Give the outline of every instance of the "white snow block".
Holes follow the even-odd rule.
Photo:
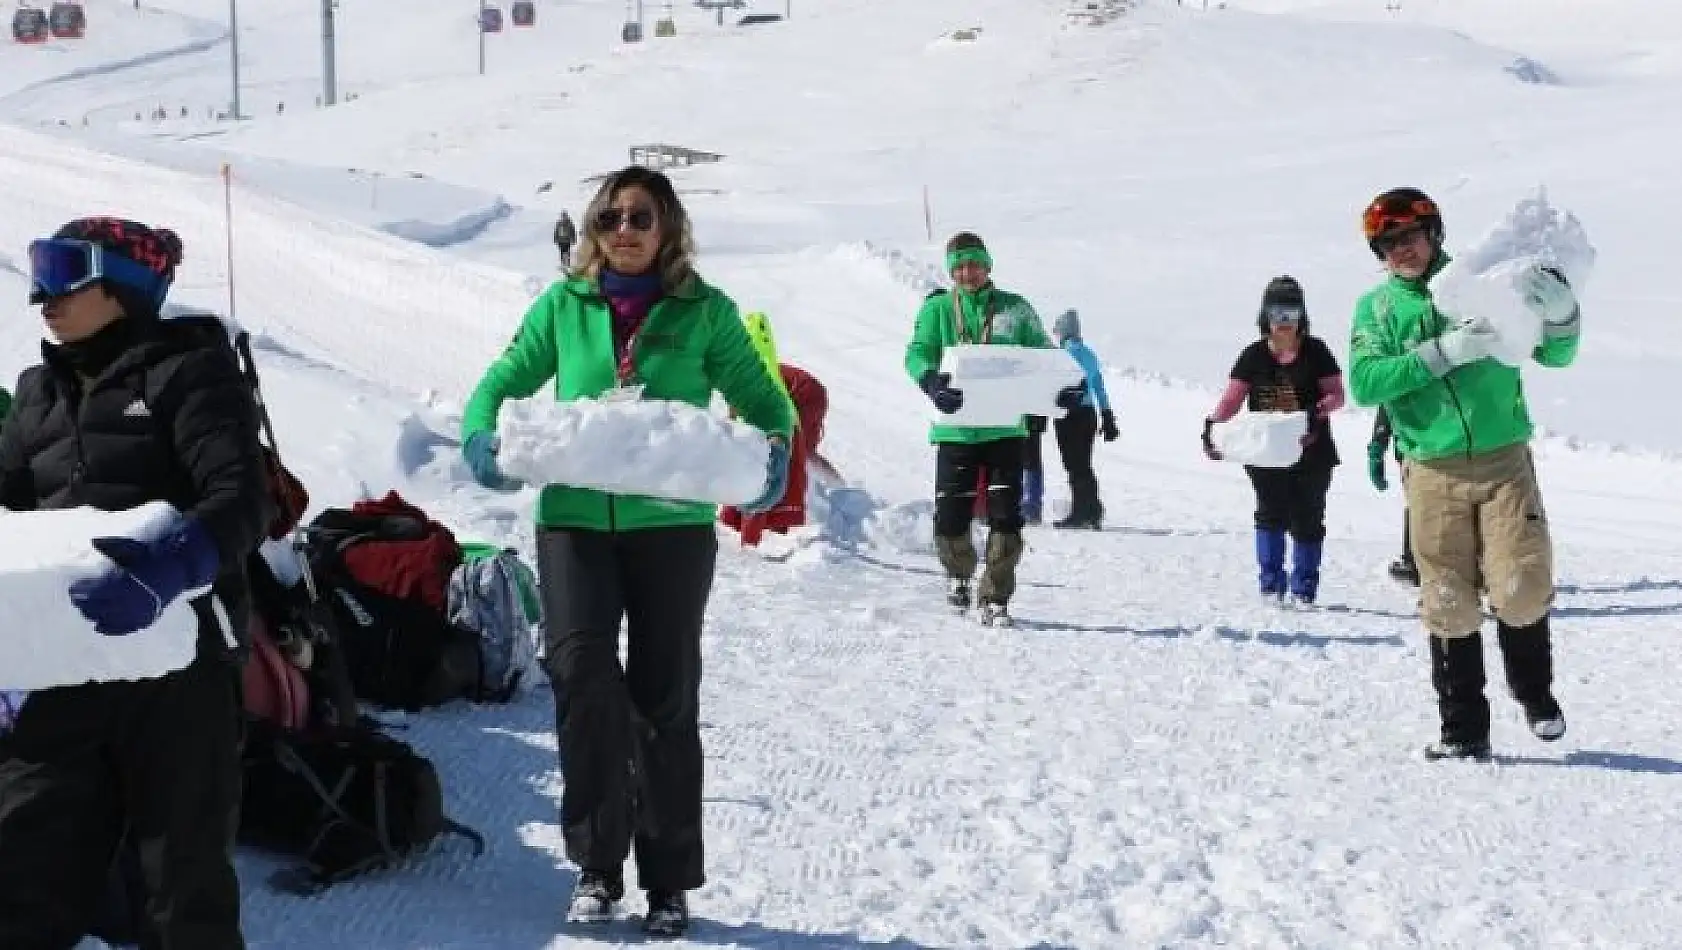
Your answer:
[[[0,514],[0,610],[6,619],[0,626],[0,689],[33,690],[84,683],[150,679],[184,668],[195,658],[199,622],[188,601],[205,590],[189,591],[170,604],[152,626],[125,636],[107,636],[97,632],[70,600],[69,587],[74,580],[100,575],[115,565],[90,545],[93,538],[113,535],[141,539],[157,536],[181,517],[168,503],[156,502],[123,512],[104,512],[89,508]]]
[[[958,344],[944,349],[941,371],[951,375],[950,386],[963,392],[963,406],[953,414],[942,414],[929,405],[930,416],[939,423],[964,426],[1017,426],[1024,415],[1061,416],[1065,413],[1054,404],[1058,390],[1082,382],[1085,373],[1065,351],[1009,345]]]
[[[1524,302],[1521,282],[1536,266],[1549,265],[1561,271],[1579,297],[1592,272],[1597,253],[1578,219],[1572,213],[1551,206],[1542,188],[1525,198],[1474,245],[1455,254],[1451,263],[1432,280],[1432,295],[1440,311],[1454,318],[1484,317],[1496,328],[1499,341],[1493,356],[1507,365],[1518,366],[1528,361],[1542,338],[1542,321]]]
[[[1268,468],[1284,468],[1296,464],[1302,456],[1301,440],[1307,434],[1307,414],[1301,411],[1288,413],[1272,412],[1243,412],[1227,422],[1213,424],[1210,437],[1225,460],[1245,465]]]
[[[740,421],[718,417],[704,409],[674,401],[647,399],[580,400],[564,403],[538,403],[523,417],[511,418],[500,427],[501,447],[498,458],[504,472],[534,484],[559,484],[663,499],[741,505],[761,495],[767,477],[769,445],[763,433]]]

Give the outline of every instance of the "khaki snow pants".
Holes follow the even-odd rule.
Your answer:
[[[1553,599],[1553,559],[1551,539],[1529,447],[1521,444],[1474,456],[1405,462],[1404,484],[1414,556],[1419,570],[1423,620],[1431,635],[1447,638],[1467,637],[1481,629],[1480,593],[1486,594],[1497,617],[1509,627],[1526,627],[1545,617]]]

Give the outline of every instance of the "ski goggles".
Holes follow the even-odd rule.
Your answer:
[[[642,207],[627,210],[616,208],[606,208],[596,214],[594,223],[598,232],[609,234],[619,231],[621,227],[628,224],[632,231],[645,232],[652,230],[656,221],[656,215],[653,209]]]
[[[1412,229],[1427,229],[1432,220],[1440,221],[1440,212],[1435,202],[1425,199],[1401,200],[1381,199],[1373,202],[1363,214],[1363,232],[1368,241],[1376,244],[1392,231],[1406,231],[1411,238]]]
[[[172,283],[156,272],[131,259],[91,242],[71,239],[38,239],[29,245],[31,288],[30,303],[38,304],[52,298],[70,295],[102,281],[108,281],[141,291],[159,305]]]
[[[1300,324],[1305,316],[1305,309],[1299,306],[1287,304],[1274,304],[1264,308],[1263,313],[1268,323],[1273,326],[1290,326]]]

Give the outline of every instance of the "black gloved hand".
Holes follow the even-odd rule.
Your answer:
[[[1119,436],[1119,431],[1116,424],[1114,412],[1107,408],[1101,411],[1101,433],[1105,442],[1114,442]]]
[[[951,375],[929,370],[920,381],[920,385],[938,411],[944,414],[956,413],[963,405],[963,395],[961,390],[954,389],[949,386]]]
[[[1081,405],[1086,395],[1086,385],[1084,381],[1080,384],[1064,387],[1058,391],[1055,401],[1057,407],[1064,410],[1073,410]]]
[[[1223,458],[1222,454],[1215,445],[1212,438],[1212,427],[1214,423],[1212,419],[1206,418],[1203,423],[1202,434],[1202,445],[1205,456],[1212,460],[1219,461]]]

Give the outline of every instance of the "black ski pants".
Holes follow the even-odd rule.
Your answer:
[[[1254,518],[1255,528],[1265,531],[1288,531],[1293,540],[1299,543],[1316,543],[1324,540],[1326,500],[1332,480],[1333,467],[1329,465],[1314,465],[1306,467],[1300,465],[1287,468],[1266,468],[1247,466],[1246,470],[1252,482],[1257,505]]]
[[[705,884],[702,827],[703,758],[699,727],[702,631],[718,547],[712,524],[609,532],[575,529],[540,530],[537,551],[546,622],[546,665],[556,684],[557,718],[564,784],[561,812],[567,857],[582,869],[618,873],[634,847],[639,883],[646,890],[685,891]],[[628,629],[625,662],[621,664],[618,645],[622,620]]]
[[[1069,481],[1071,496],[1071,516],[1078,518],[1100,514],[1098,486],[1092,463],[1094,446],[1099,423],[1097,411],[1094,407],[1084,405],[1071,410],[1066,417],[1055,420],[1054,429],[1061,458]]]
[[[1024,439],[1018,437],[975,443],[938,443],[936,461],[934,530],[937,537],[966,536],[973,520],[978,481],[984,468],[986,473],[986,508],[989,526],[997,532],[1020,533],[1024,524],[1021,509]]]
[[[152,680],[87,684],[31,693],[13,731],[0,739],[0,946],[8,950],[67,950],[89,931],[107,893],[108,873],[126,827],[146,894],[140,946],[146,950],[242,950],[239,888],[232,859],[239,809],[241,719],[237,668],[207,657],[177,672]]]

